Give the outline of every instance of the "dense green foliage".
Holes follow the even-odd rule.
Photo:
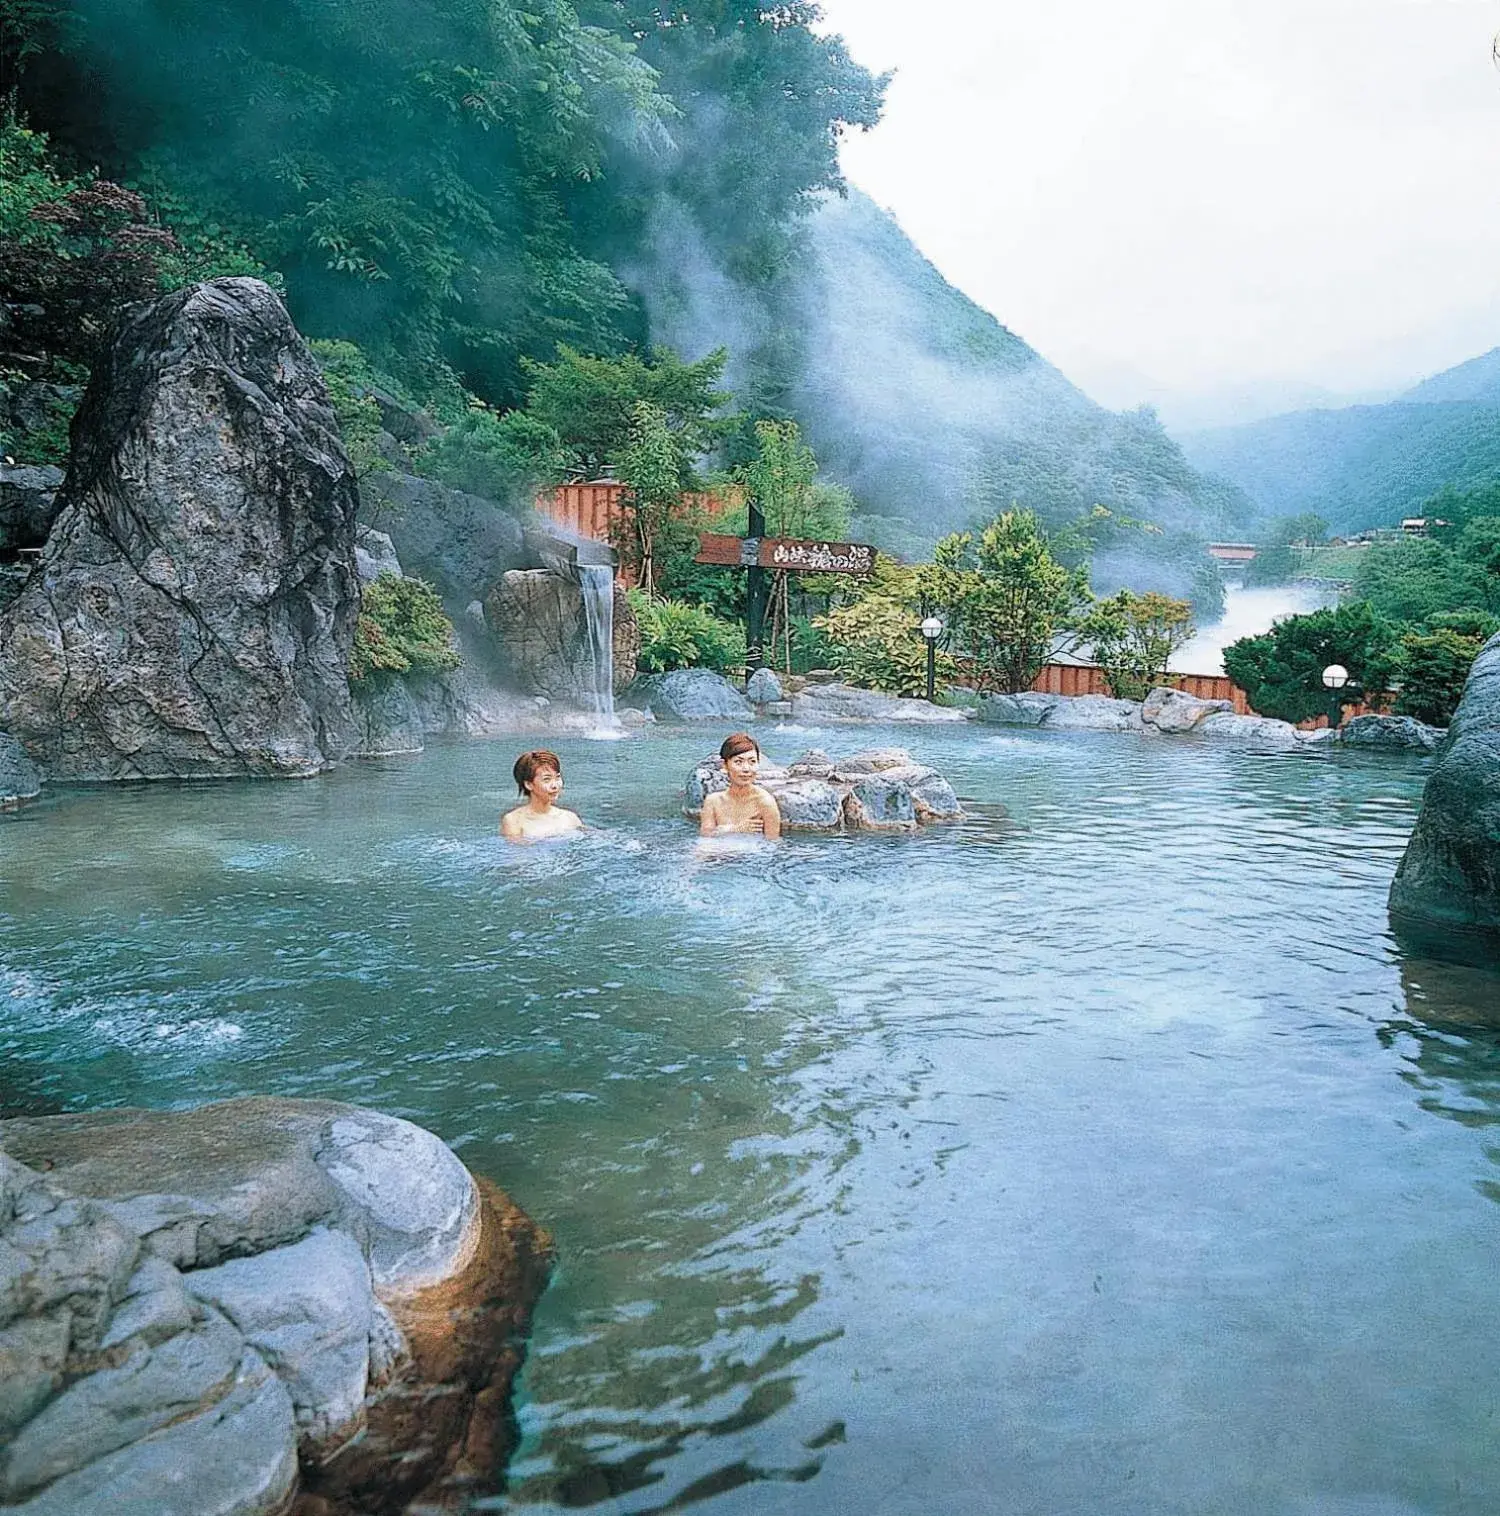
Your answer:
[[[1191,604],[1152,592],[1139,595],[1124,591],[1097,603],[1079,622],[1079,636],[1091,649],[1093,661],[1101,667],[1112,695],[1118,699],[1143,700],[1152,687],[1163,683],[1172,657],[1193,638],[1195,629]]]
[[[267,273],[248,253],[220,237],[182,238],[157,220],[140,194],[91,173],[71,175],[60,170],[42,134],[0,117],[0,297],[9,307],[5,345],[46,361],[55,375],[58,364],[87,364],[94,358],[126,303],[174,290],[193,280],[225,274]]]
[[[1254,710],[1262,715],[1297,722],[1330,713],[1336,698],[1346,705],[1360,704],[1367,694],[1378,695],[1386,688],[1392,672],[1393,627],[1362,601],[1280,620],[1265,634],[1240,639],[1224,650],[1225,673],[1245,691]],[[1349,673],[1349,682],[1337,698],[1321,683],[1325,666],[1341,664]]]
[[[660,673],[682,668],[703,667],[722,673],[743,667],[747,653],[743,628],[718,617],[705,608],[632,590],[628,596],[642,636],[637,668],[643,673]]]
[[[848,683],[901,696],[925,696],[927,648],[919,628],[922,615],[922,572],[881,558],[870,580],[851,602],[837,606],[814,620],[813,626],[824,637],[831,667]],[[946,685],[958,677],[958,664],[951,651],[939,650],[935,662],[935,679]]]
[[[1468,491],[1448,490],[1428,502],[1428,514],[1447,523],[1428,537],[1400,537],[1345,552],[1353,566],[1350,599],[1339,611],[1350,618],[1368,617],[1374,641],[1365,647],[1370,676],[1395,693],[1394,710],[1436,725],[1446,724],[1456,706],[1473,659],[1500,622],[1500,513],[1500,491],[1493,487]],[[1301,659],[1289,673],[1287,646],[1300,637],[1318,645],[1321,624],[1302,616],[1280,624],[1262,639],[1248,639],[1225,652],[1226,670],[1245,688],[1255,708],[1268,715],[1295,708],[1317,713],[1320,697],[1313,687],[1313,659]],[[1324,569],[1334,549],[1308,551],[1285,547],[1301,568]],[[1291,522],[1277,534],[1282,545],[1303,538]],[[1275,688],[1261,694],[1246,683],[1240,672]],[[1279,643],[1275,668],[1265,649],[1268,638]],[[1305,692],[1300,697],[1277,692],[1299,682]],[[1335,656],[1325,660],[1347,663],[1346,658]]]
[[[394,674],[442,672],[457,667],[461,659],[454,642],[454,627],[447,617],[436,590],[421,580],[383,573],[364,589],[351,658],[350,678],[357,682]]]
[[[193,205],[284,275],[294,317],[306,332],[355,341],[421,393],[447,365],[486,401],[510,408],[523,398],[525,357],[550,360],[560,342],[590,353],[614,353],[646,336],[642,312],[615,270],[641,258],[649,227],[665,206],[687,205],[736,256],[739,275],[765,275],[792,254],[791,219],[812,193],[838,183],[836,144],[842,130],[877,119],[883,83],[852,63],[838,38],[818,35],[816,6],[728,0],[671,12],[624,0],[438,0],[420,6],[388,0],[287,0],[270,11],[225,0],[0,0],[0,62],[29,118],[79,159],[158,195]]]
[[[961,654],[966,676],[976,687],[1013,693],[1028,690],[1051,655],[1060,634],[1074,629],[1089,600],[1087,573],[1083,567],[1069,569],[1055,557],[1045,532],[1033,512],[1012,510],[1000,513],[977,534],[955,534],[938,543],[932,563],[918,570],[918,591],[923,603],[945,619],[947,644]]]
[[[1484,636],[1468,635],[1454,628],[1438,627],[1428,631],[1408,632],[1401,637],[1394,650],[1396,675],[1400,685],[1395,711],[1433,725],[1446,726],[1457,706],[1474,660],[1484,643]]]

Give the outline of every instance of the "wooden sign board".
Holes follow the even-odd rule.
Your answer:
[[[876,555],[875,549],[867,544],[772,537],[746,538],[703,532],[699,540],[698,563],[743,568],[757,567],[785,571],[866,575],[873,571]]]

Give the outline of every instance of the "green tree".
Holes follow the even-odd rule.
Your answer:
[[[1191,604],[1153,592],[1138,595],[1124,589],[1112,597],[1097,602],[1080,623],[1080,638],[1092,647],[1093,659],[1102,669],[1112,694],[1119,699],[1142,700],[1152,687],[1164,683],[1171,658],[1192,639],[1195,630]]]
[[[457,489],[519,509],[529,504],[540,484],[561,477],[566,453],[553,429],[524,410],[499,414],[477,400],[417,454],[413,464],[419,472]]]
[[[1426,632],[1408,632],[1400,638],[1395,651],[1395,673],[1400,686],[1394,710],[1432,725],[1446,726],[1458,704],[1471,667],[1485,639],[1448,628],[1439,628]]]
[[[926,646],[919,629],[923,571],[880,557],[870,578],[855,599],[812,619],[812,629],[823,636],[834,667],[842,677],[853,684],[903,696],[923,695],[926,688]],[[934,671],[941,684],[951,683],[958,673],[958,665],[950,651],[939,651]]]
[[[922,601],[945,618],[945,642],[969,662],[977,685],[1013,693],[1029,689],[1062,635],[1076,632],[1077,620],[1089,601],[1086,568],[1068,569],[1053,556],[1046,535],[1033,511],[1011,510],[998,515],[975,537],[968,532],[944,538],[935,549],[933,563],[918,570],[918,593]]]
[[[626,561],[635,569],[637,580],[648,596],[655,591],[657,551],[680,509],[688,466],[684,453],[681,433],[673,429],[664,410],[646,400],[636,404],[626,444],[620,456],[620,475],[626,486],[623,502],[626,508],[625,527],[618,545]]]
[[[1499,584],[1489,576],[1483,563],[1464,556],[1453,542],[1422,537],[1373,544],[1361,557],[1352,585],[1352,597],[1368,602],[1378,614],[1391,621],[1421,623],[1436,613],[1463,609],[1489,609]],[[1482,533],[1468,539],[1476,555],[1480,552]],[[1464,533],[1482,526],[1483,517]]]
[[[1344,705],[1357,704],[1384,691],[1392,674],[1394,629],[1363,600],[1277,621],[1267,633],[1241,639],[1224,649],[1225,673],[1245,691],[1252,707],[1260,714],[1297,723],[1329,712],[1332,698],[1322,682],[1323,669],[1336,663],[1347,669],[1351,679],[1339,697]]]
[[[686,363],[668,349],[655,349],[645,357],[631,351],[617,356],[592,356],[563,345],[552,363],[528,362],[524,365],[529,381],[526,413],[558,435],[570,467],[589,475],[621,462],[639,420],[638,408],[643,402],[659,413],[665,426],[675,435],[684,464],[684,488],[691,484],[690,462],[713,449],[726,424],[719,415],[733,397],[719,387],[728,353],[722,348],[695,362]]]

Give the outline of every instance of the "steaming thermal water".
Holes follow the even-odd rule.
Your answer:
[[[482,1510],[646,1512],[698,1501],[718,1515],[1487,1516],[1500,1508],[1500,1334],[1494,1299],[1500,1224],[1500,974],[1410,959],[1388,933],[1384,899],[1425,775],[1420,763],[1345,756],[1260,757],[1182,738],[900,729],[765,735],[771,755],[899,742],[950,772],[972,819],[911,838],[802,839],[704,859],[674,806],[680,776],[721,734],[675,733],[617,743],[560,742],[571,804],[606,829],[564,846],[507,849],[492,834],[509,791],[510,747],[475,742],[297,784],[61,794],[0,823],[0,995],[7,1108],[192,1102],[247,1091],[339,1095],[427,1123],[556,1232],[561,1267],[540,1309],[520,1397],[521,1454]]]
[[[1223,649],[1240,638],[1265,632],[1277,620],[1293,614],[1304,614],[1336,602],[1337,592],[1325,584],[1296,584],[1248,588],[1242,585],[1226,585],[1224,616],[1216,623],[1200,628],[1193,640],[1176,655],[1171,666],[1179,672],[1224,675]]]
[[[581,589],[590,654],[591,688],[585,693],[596,719],[595,736],[619,734],[620,728],[614,707],[613,672],[613,600],[614,572],[611,566],[579,565]]]

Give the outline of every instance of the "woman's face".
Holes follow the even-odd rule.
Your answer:
[[[753,782],[757,775],[760,756],[756,750],[750,749],[735,755],[727,760],[725,765],[731,784],[748,784]]]
[[[563,791],[563,780],[561,775],[555,768],[543,767],[536,771],[529,783],[529,792],[535,798],[547,804],[554,803]]]

